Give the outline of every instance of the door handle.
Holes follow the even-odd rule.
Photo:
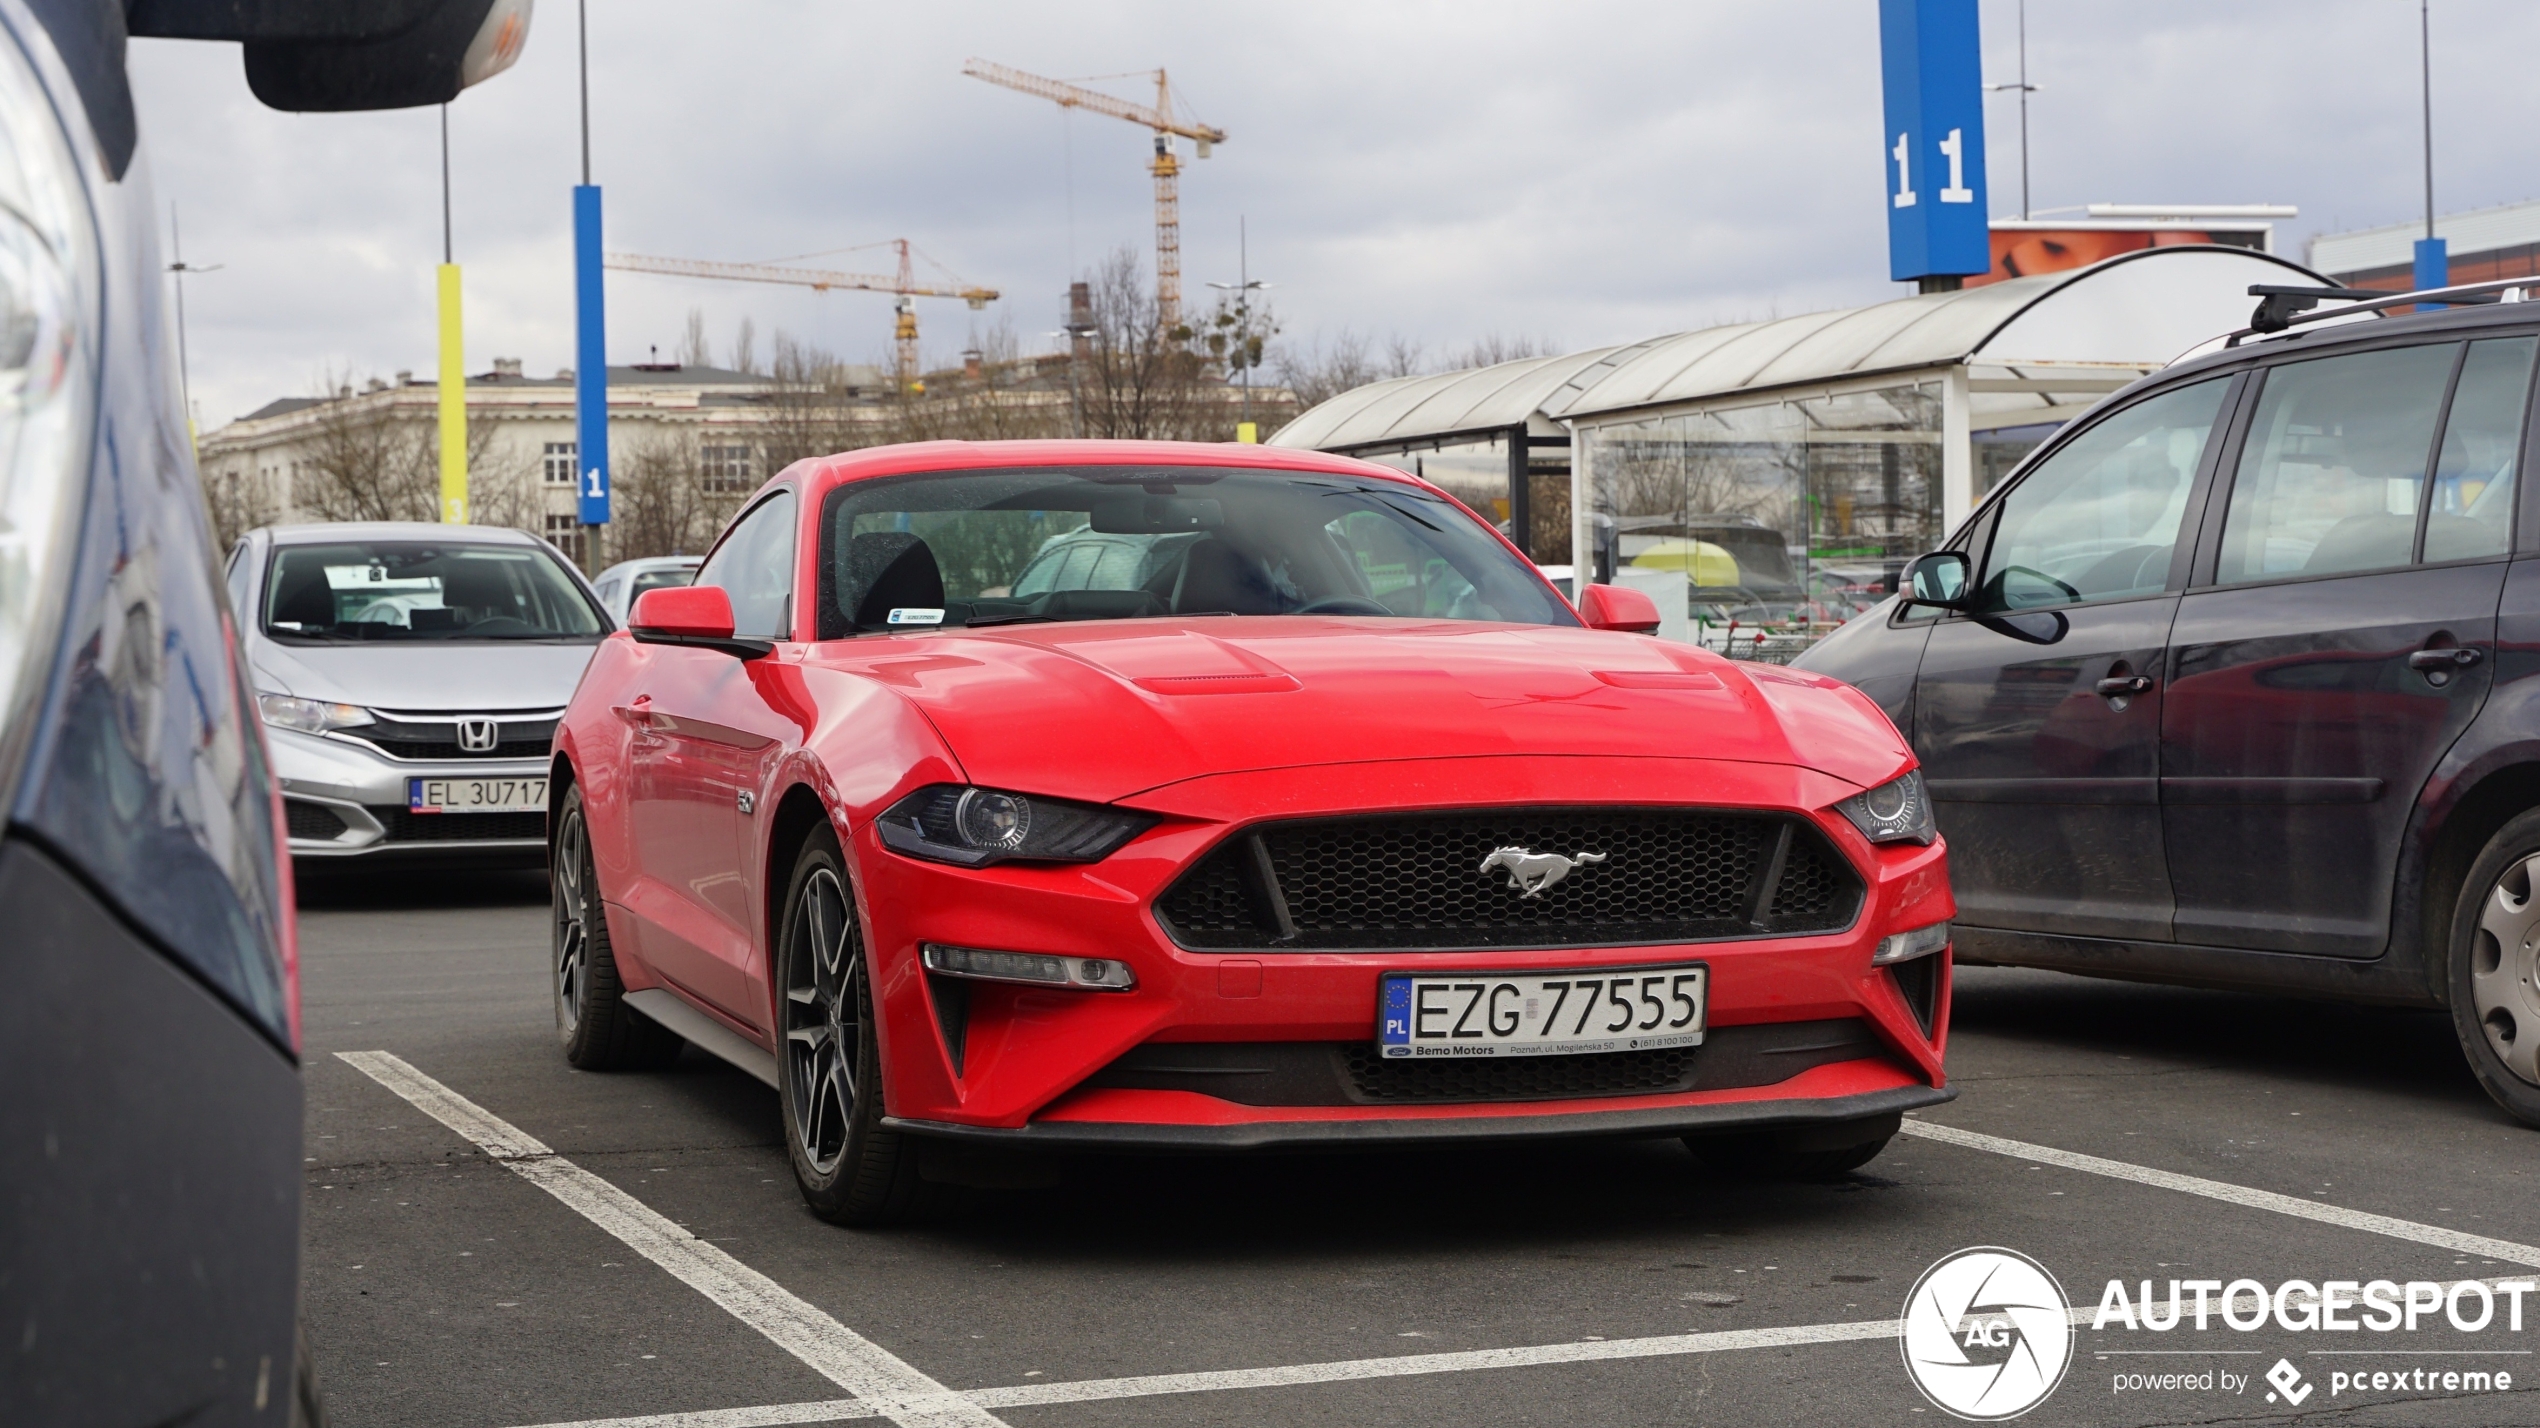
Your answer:
[[[2099,696],[2113,699],[2150,693],[2155,683],[2151,676],[2139,675],[2115,676],[2099,680],[2095,686],[2095,691]]]
[[[2483,651],[2474,647],[2450,647],[2415,651],[2408,656],[2407,663],[2412,670],[2429,673],[2443,673],[2470,668],[2483,661]]]

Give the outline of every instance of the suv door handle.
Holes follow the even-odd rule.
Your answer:
[[[2408,667],[2416,671],[2432,673],[2445,672],[2473,667],[2483,660],[2483,651],[2474,647],[2450,647],[2420,650],[2410,654],[2407,659]]]
[[[2128,676],[2114,676],[2099,680],[2095,686],[2095,691],[2100,697],[2117,698],[2146,694],[2154,688],[2154,681],[2150,676],[2132,675]]]

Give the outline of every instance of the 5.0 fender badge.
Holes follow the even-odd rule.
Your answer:
[[[1511,884],[1525,900],[1537,898],[1566,879],[1575,868],[1605,863],[1609,856],[1602,853],[1582,852],[1573,857],[1537,852],[1519,846],[1507,846],[1496,849],[1483,860],[1479,870],[1486,876],[1496,870],[1505,870]]]

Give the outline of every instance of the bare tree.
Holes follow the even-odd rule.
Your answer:
[[[1451,358],[1441,370],[1463,370],[1490,366],[1548,355],[1552,349],[1551,344],[1530,336],[1508,337],[1493,331],[1474,341]]]
[[[1292,393],[1300,405],[1310,408],[1354,388],[1382,379],[1385,375],[1370,358],[1368,340],[1344,328],[1332,339],[1328,350],[1319,336],[1307,347],[1283,344],[1274,350],[1271,360],[1280,385]]]
[[[706,335],[704,314],[701,308],[691,307],[687,313],[682,340],[677,350],[675,360],[684,367],[709,367],[713,365],[709,341]]]
[[[974,349],[979,355],[978,372],[944,376],[928,383],[923,393],[899,395],[881,405],[870,440],[887,441],[1044,439],[1068,436],[1073,423],[1069,391],[1056,376],[1064,368],[1054,361],[1047,369],[1024,357],[1010,323],[1002,318],[974,335]]]
[[[312,408],[311,433],[302,446],[294,500],[328,521],[438,521],[441,517],[438,431],[426,408],[397,406],[392,393],[350,395],[352,385],[329,380],[325,389],[335,393]],[[525,506],[508,498],[500,473],[488,461],[494,429],[489,421],[470,423],[467,448],[473,498],[476,472],[486,470],[497,520],[483,523],[515,524],[526,519]],[[481,518],[482,503],[471,518]]]
[[[1089,353],[1078,374],[1086,435],[1106,438],[1222,440],[1231,435],[1233,417],[1224,386],[1204,358],[1187,345],[1187,334],[1165,332],[1136,250],[1123,246],[1106,258],[1090,277],[1092,330],[1085,343]]]
[[[772,389],[763,399],[767,412],[757,453],[763,472],[774,473],[796,461],[873,444],[875,425],[858,400],[863,394],[846,365],[825,349],[798,341],[780,330],[773,340]]]
[[[636,439],[615,459],[610,557],[621,560],[702,552],[742,496],[709,491],[703,476],[699,447],[693,432],[653,429]]]
[[[208,470],[202,473],[206,500],[220,551],[227,552],[247,531],[279,520],[279,511],[272,493],[254,471],[216,473]]]
[[[731,366],[733,370],[753,374],[759,373],[754,321],[746,316],[741,320],[731,352]]]

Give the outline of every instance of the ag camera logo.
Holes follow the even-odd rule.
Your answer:
[[[2068,1304],[2058,1282],[2040,1263],[2018,1252],[1997,1247],[1974,1247],[1951,1254],[1926,1270],[1909,1293],[1899,1342],[1908,1376],[1931,1403],[1958,1418],[1994,1422],[2019,1416],[2045,1400],[2057,1387],[2072,1359],[2074,1336]]]

